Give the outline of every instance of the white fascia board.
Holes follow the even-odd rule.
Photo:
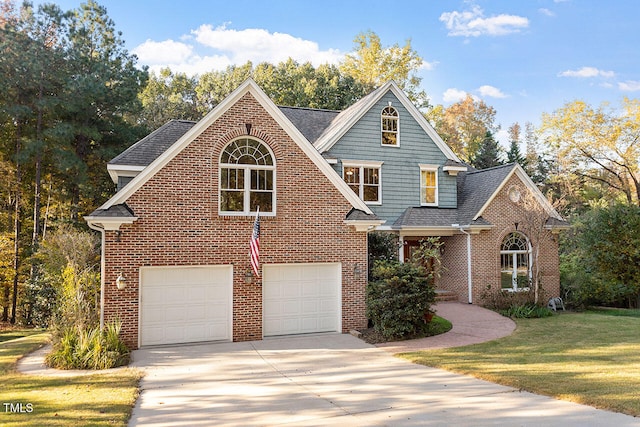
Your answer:
[[[461,161],[451,149],[443,140],[416,106],[412,103],[404,92],[393,82],[391,82],[391,89],[396,96],[411,115],[448,159],[460,163]]]
[[[546,212],[552,217],[563,221],[563,217],[559,214],[539,189],[520,165],[516,163],[511,171],[502,182],[473,218],[474,221],[479,218],[504,187],[511,177],[515,174],[520,178],[521,182],[525,185],[538,201]]]
[[[118,182],[118,177],[134,177],[144,170],[145,166],[139,166],[117,165],[118,164],[111,165],[107,164],[107,170],[113,182],[117,184]]]
[[[85,216],[84,219],[88,224],[91,228],[95,229],[94,226],[98,226],[99,228],[107,231],[114,230],[118,230],[122,224],[131,224],[136,221],[139,217],[126,217],[122,218],[114,217],[105,217]]]
[[[347,121],[320,140],[316,141],[315,146],[319,153],[323,153],[329,150],[348,130],[352,128],[354,124],[358,122],[364,114],[370,110],[381,98],[386,93],[388,88],[392,85],[392,81],[390,81],[378,89],[378,93],[375,97],[371,97],[366,104],[362,105],[356,113],[352,114]]]
[[[102,205],[99,209],[107,209],[114,205],[123,203],[171,160],[177,155],[226,111],[249,90],[250,86],[253,81],[249,79],[241,85],[197,123],[171,146],[140,173],[124,188],[118,192]]]
[[[281,111],[252,79],[248,79],[234,91],[155,160],[141,172],[124,188],[102,205],[99,209],[107,209],[114,205],[123,203],[143,185],[221,116],[243,96],[247,93],[251,93],[260,104],[289,135],[301,149],[335,186],[351,204],[355,208],[372,215],[372,211],[348,186],[339,176],[321,155]]]
[[[403,236],[408,237],[437,236],[453,236],[458,231],[459,227],[449,227],[445,226],[443,227],[400,227],[399,229],[395,229]]]
[[[463,166],[444,166],[443,169],[444,172],[449,172],[447,173],[451,176],[456,176],[461,172],[465,172],[467,171],[467,167]]]
[[[384,162],[382,161],[360,160],[343,159],[341,162],[342,162],[343,166],[362,166],[367,167],[378,168],[382,166]]]
[[[378,89],[377,95],[369,100],[339,128],[327,135],[321,140],[317,141],[315,145],[318,151],[322,153],[327,151],[367,112],[386,94],[388,90],[391,90],[400,102],[448,159],[461,163],[460,160],[446,143],[442,139],[424,116],[414,104],[409,99],[404,92],[397,85],[394,81],[390,81]]]
[[[386,222],[385,220],[343,220],[346,225],[354,227],[356,231],[360,232],[365,231],[371,231],[376,230],[380,226]]]

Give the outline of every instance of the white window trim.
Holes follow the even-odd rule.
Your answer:
[[[532,270],[533,252],[531,243],[528,237],[522,233],[518,233],[526,240],[527,250],[518,250],[508,251],[500,250],[500,256],[504,255],[508,255],[512,257],[512,264],[513,266],[511,270],[512,274],[512,288],[502,288],[502,292],[522,292],[529,291],[531,287],[517,287],[517,255],[528,255],[527,259],[528,263],[527,268],[528,269],[527,274],[530,283],[532,280]],[[500,269],[502,275],[504,271],[501,264]],[[504,238],[500,245],[504,244]]]
[[[359,194],[358,195],[360,199],[364,201],[364,172],[364,168],[374,168],[378,169],[378,201],[365,201],[366,205],[382,205],[382,166],[384,162],[379,161],[357,160],[342,160],[342,178],[344,181],[345,168],[350,167],[359,168],[360,170]]]
[[[250,210],[251,176],[251,170],[269,170],[273,171],[272,211],[268,212],[260,211],[260,216],[268,217],[272,217],[276,216],[277,186],[277,175],[275,159],[275,155],[269,146],[261,140],[253,137],[243,136],[230,141],[226,144],[221,152],[220,157],[228,145],[239,139],[252,139],[264,145],[270,153],[274,164],[272,165],[250,165],[218,162],[218,212],[219,216],[249,216],[254,217],[256,212]],[[241,169],[244,173],[245,188],[243,190],[243,205],[246,208],[242,211],[224,211],[221,209],[222,179],[221,180],[222,169],[226,168],[229,169]]]
[[[420,172],[419,183],[420,205],[423,206],[437,207],[439,204],[439,166],[437,165],[423,164],[419,164]],[[436,178],[435,187],[435,203],[426,203],[422,198],[422,189],[423,185],[422,174],[423,171],[435,172],[435,180]]]
[[[380,137],[380,143],[382,147],[400,147],[400,120],[399,110],[391,105],[389,102],[389,105],[385,106],[382,110],[380,114],[380,128],[381,132]],[[396,120],[396,128],[397,128],[395,132],[396,136],[396,144],[392,145],[383,143],[383,136],[382,138],[384,132],[388,132],[393,133],[393,131],[387,131],[383,129],[383,118],[392,118]],[[398,115],[395,116],[384,115],[384,110],[389,107],[394,109]]]

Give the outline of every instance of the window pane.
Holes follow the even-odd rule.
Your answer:
[[[258,206],[260,208],[260,212],[273,212],[273,192],[268,191],[266,192],[256,192],[252,191],[250,194],[250,201],[251,211],[253,212],[257,211]]]
[[[379,187],[376,185],[365,185],[363,190],[364,192],[363,199],[364,201],[375,202],[379,201]]]
[[[251,190],[273,190],[273,170],[251,170]]]
[[[359,184],[360,180],[359,174],[360,170],[360,168],[356,167],[344,167],[344,175],[343,177],[345,181],[349,184]],[[358,193],[358,191],[355,192]]]
[[[436,178],[435,171],[422,171],[422,177],[423,185],[427,187],[435,187],[436,183]]]
[[[435,203],[435,188],[424,188],[423,191],[422,198],[422,202],[425,203]]]
[[[384,131],[397,132],[397,119],[395,118],[383,118],[382,121],[382,130]]]
[[[244,171],[241,169],[225,168],[221,168],[221,189],[244,189]]]
[[[244,191],[221,191],[221,199],[220,201],[221,211],[232,212],[242,212],[244,209],[243,203],[244,203]]]
[[[383,132],[382,135],[382,144],[385,145],[397,145],[397,134],[395,133],[387,132]]]
[[[380,183],[379,182],[379,170],[376,168],[364,168],[364,184],[371,184],[371,185]]]

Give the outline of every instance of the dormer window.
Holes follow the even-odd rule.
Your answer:
[[[398,111],[390,105],[382,109],[381,118],[381,123],[382,137],[381,144],[384,146],[399,146],[398,130],[399,126],[399,118]]]

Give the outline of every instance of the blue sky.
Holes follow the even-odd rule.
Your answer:
[[[353,49],[353,39],[359,33],[370,30],[378,34],[384,45],[403,44],[408,39],[425,62],[419,73],[423,87],[433,103],[447,106],[469,93],[497,109],[497,121],[502,127],[500,140],[505,141],[506,129],[515,122],[539,124],[542,112],[551,112],[572,100],[581,99],[595,106],[607,101],[616,106],[624,96],[634,98],[640,96],[640,32],[638,28],[640,2],[625,0],[521,0],[515,1],[493,0],[337,1],[251,0],[133,0],[101,0],[126,43],[127,49],[139,56],[140,62],[155,70],[163,66],[192,74],[244,63],[248,60],[278,62],[290,56],[299,61],[336,63]],[[56,0],[63,10],[77,7],[81,1]]]

